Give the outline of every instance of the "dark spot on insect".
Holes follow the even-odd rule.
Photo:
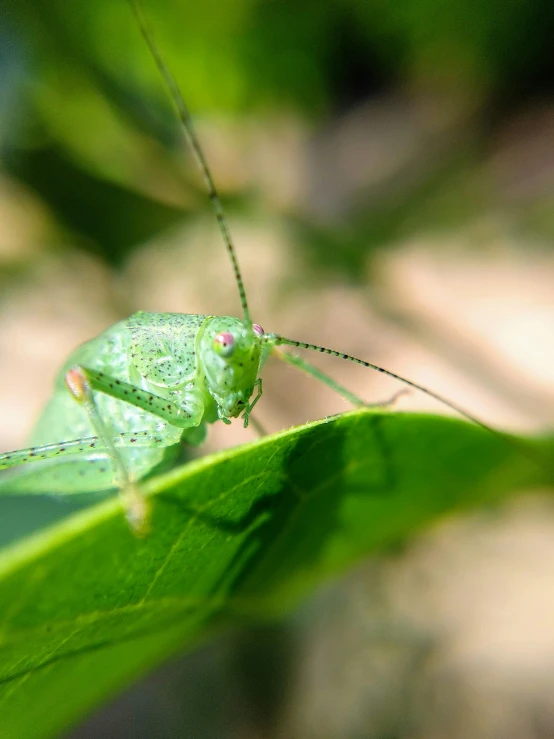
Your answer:
[[[153,400],[153,396],[151,396],[153,395],[149,396],[148,400],[151,401]]]
[[[138,440],[135,438],[131,438],[130,441],[132,443],[136,442]]]
[[[84,476],[85,474],[84,470],[80,470],[79,473],[80,476]]]
[[[137,392],[137,388],[132,388],[132,392],[135,393]]]
[[[106,472],[106,468],[103,467],[99,469],[100,473],[104,473]]]
[[[245,365],[243,363],[239,363],[239,367],[241,367],[241,368]]]
[[[115,383],[116,385],[120,385],[121,384],[119,380],[116,380]]]
[[[40,458],[44,459],[48,456],[46,454],[42,454],[41,456],[40,454]]]
[[[113,383],[110,383],[109,386],[110,389],[113,389]]]
[[[90,446],[90,448],[95,448],[95,443],[92,443],[88,446]]]
[[[11,455],[6,455],[5,459],[8,460],[10,460],[11,459]]]

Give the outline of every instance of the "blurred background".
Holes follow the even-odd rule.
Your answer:
[[[226,207],[244,275],[253,318],[268,330],[356,354],[435,389],[494,425],[534,433],[551,428],[554,411],[554,4],[546,0],[396,0],[220,0],[143,2],[160,49],[182,87]],[[170,103],[125,0],[0,0],[0,449],[23,447],[60,365],[75,346],[137,309],[239,315],[238,293],[200,177],[178,130]],[[74,737],[428,737],[554,737],[554,513],[539,491],[527,502],[450,521],[402,550],[369,564],[320,595],[284,624],[233,635],[159,672],[89,721]],[[270,432],[348,408],[330,391],[273,360],[264,370],[264,396],[256,416]],[[0,541],[5,543],[69,511],[68,503],[3,501]],[[315,357],[316,363],[370,402],[386,399],[399,388],[393,381],[336,360]],[[237,423],[230,428],[215,424],[201,453],[254,438]],[[447,410],[413,392],[397,401],[398,409]]]

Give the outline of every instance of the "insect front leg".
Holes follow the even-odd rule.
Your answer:
[[[101,439],[97,436],[90,436],[10,451],[0,454],[0,494],[15,495],[72,495],[76,493],[74,481],[79,480],[86,485],[84,490],[78,492],[95,492],[113,487],[113,466]],[[113,445],[123,452],[132,448],[150,450],[153,445],[164,445],[166,429],[161,429],[154,435],[151,429],[134,431],[121,432],[112,437]],[[89,484],[91,474],[94,480],[94,485]]]
[[[79,373],[92,390],[103,393],[117,399],[135,406],[164,420],[173,426],[184,429],[197,426],[201,423],[204,412],[204,404],[200,392],[193,389],[185,393],[181,402],[177,403],[119,379],[114,378],[103,372],[79,366],[71,370],[69,374],[74,371]]]
[[[60,455],[81,453],[87,451],[95,449],[99,443],[98,436],[85,438],[50,444],[21,449],[0,454],[0,470],[6,470],[21,465],[42,460],[51,459]]]
[[[91,387],[85,374],[78,368],[74,368],[67,373],[65,377],[66,385],[73,396],[84,408],[113,465],[116,475],[116,484],[126,510],[126,516],[133,530],[139,534],[145,533],[148,519],[148,510],[146,502],[135,483],[131,478],[124,460],[113,442],[111,435],[106,427],[96,406]]]
[[[263,393],[262,388],[262,379],[258,378],[255,383],[253,387],[257,387],[257,393],[252,401],[245,410],[243,414],[244,428],[248,427],[250,414],[256,404],[261,398]]]
[[[71,394],[83,407],[114,468],[117,486],[126,511],[127,518],[134,531],[140,534],[146,533],[148,514],[146,502],[130,473],[124,460],[98,410],[94,397],[94,392],[101,392],[122,401],[134,405],[167,421],[172,425],[182,429],[200,425],[203,414],[203,404],[198,394],[191,392],[185,396],[185,401],[178,404],[98,371],[78,366],[68,371],[65,377],[66,384]]]

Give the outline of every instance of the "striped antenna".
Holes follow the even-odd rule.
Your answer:
[[[298,348],[311,350],[346,360],[381,373],[393,378],[408,386],[417,390],[433,398],[456,412],[460,415],[473,423],[494,434],[508,440],[513,438],[480,420],[460,406],[456,404],[437,393],[425,387],[380,366],[347,354],[318,345],[294,340],[286,338],[277,334],[268,334],[265,339],[269,344],[275,346],[286,345]],[[518,444],[518,449],[521,450]]]
[[[188,142],[202,174],[231,263],[238,288],[245,323],[252,326],[245,290],[237,257],[221,201],[210,170],[198,138],[190,113],[175,79],[162,57],[147,24],[140,5],[139,0],[128,0],[134,14],[143,37],[168,90],[176,109]]]
[[[522,439],[500,430],[486,423],[466,410],[462,407],[428,388],[382,367],[362,359],[320,345],[289,339],[277,334],[264,334],[264,340],[271,346],[285,345],[315,351],[352,362],[367,368],[377,371],[429,396],[453,410],[459,415],[501,439],[517,452],[524,455],[542,470],[547,473],[549,481],[553,480],[554,472],[551,453],[545,454]]]

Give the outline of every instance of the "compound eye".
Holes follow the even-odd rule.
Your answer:
[[[222,357],[230,357],[233,353],[235,349],[235,340],[233,335],[228,332],[221,332],[214,337],[213,342],[215,351]]]
[[[254,324],[253,323],[252,328],[254,332],[257,336],[262,337],[264,334],[264,329],[258,324]]]

